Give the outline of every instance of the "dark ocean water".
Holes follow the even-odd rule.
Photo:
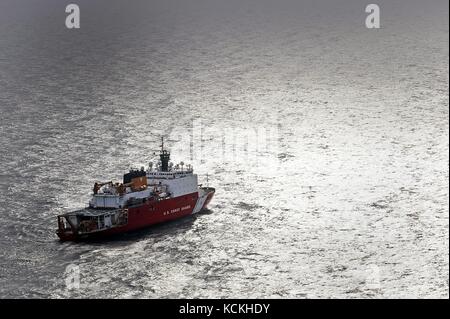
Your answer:
[[[81,10],[81,29],[65,29],[65,5],[59,1],[0,1],[0,191],[0,297],[132,297],[276,297],[324,298],[389,297],[448,297],[449,238],[448,81],[448,2],[380,1],[382,29],[372,31],[364,27],[366,2],[358,1],[172,1],[76,1]],[[59,243],[54,232],[57,214],[86,205],[94,180],[119,179],[128,166],[146,164],[152,157],[163,134],[175,161],[192,162],[202,184],[208,180],[217,190],[209,212],[100,243]],[[65,282],[68,265],[80,267],[80,289],[67,289]]]

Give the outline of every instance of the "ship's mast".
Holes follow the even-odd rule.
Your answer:
[[[164,141],[162,136],[161,139],[161,150],[160,155],[161,167],[161,171],[168,171],[168,165],[170,158],[170,153],[166,150],[164,148]]]

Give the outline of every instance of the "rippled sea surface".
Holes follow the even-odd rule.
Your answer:
[[[60,1],[0,1],[0,239],[0,298],[47,297],[169,298],[174,297],[374,298],[449,297],[449,188],[448,2],[435,0],[424,4],[412,1],[377,1],[381,9],[381,29],[365,29],[364,1],[172,1],[77,1],[81,10],[81,29],[66,30],[64,6]],[[174,161],[192,162],[200,180],[218,190],[208,212],[101,242],[60,243],[54,233],[57,214],[86,205],[94,180],[118,179],[132,165],[146,164],[152,157],[163,134]],[[80,289],[66,289],[66,269],[70,264],[80,267]],[[243,137],[248,143],[241,149],[225,150]],[[205,133],[200,143],[194,136],[198,126]],[[194,150],[201,143],[202,155]]]

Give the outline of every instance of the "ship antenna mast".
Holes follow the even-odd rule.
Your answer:
[[[168,151],[164,150],[164,141],[162,136],[161,139],[161,150],[160,154],[161,166],[161,171],[165,171],[164,172],[168,171],[168,165],[170,158],[170,154]]]

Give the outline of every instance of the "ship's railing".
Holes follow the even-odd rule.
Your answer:
[[[125,225],[128,223],[128,213],[126,209],[117,209],[119,210],[106,211],[102,214],[97,214],[92,216],[88,215],[84,216],[84,220],[80,221],[78,225],[77,230],[79,234],[91,233]]]

